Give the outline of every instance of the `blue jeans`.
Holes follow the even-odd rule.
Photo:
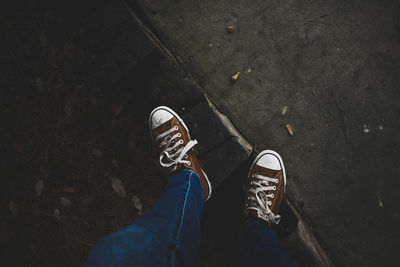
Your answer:
[[[92,250],[84,266],[192,266],[195,261],[201,238],[200,227],[204,196],[199,176],[192,170],[186,169],[171,177],[159,200],[156,205],[147,211],[131,225],[124,227],[100,240]],[[277,238],[276,234],[264,223],[258,220],[247,218],[244,227],[244,237],[241,249],[241,253],[247,266],[272,266],[291,266],[295,264],[285,251]]]

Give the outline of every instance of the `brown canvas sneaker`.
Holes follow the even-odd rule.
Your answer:
[[[197,140],[191,140],[188,128],[180,117],[171,109],[165,106],[161,106],[154,109],[150,114],[149,121],[152,139],[159,154],[160,165],[163,167],[169,168],[171,173],[177,172],[185,168],[192,169],[200,176],[205,199],[205,201],[210,198],[212,189],[207,176],[201,168],[194,150],[193,147],[197,144]]]
[[[245,208],[245,214],[259,218],[267,222],[270,227],[274,224],[278,224],[281,217],[277,214],[285,192],[286,180],[285,170],[282,159],[279,154],[271,150],[263,150],[256,158],[253,163],[249,173],[246,189]]]

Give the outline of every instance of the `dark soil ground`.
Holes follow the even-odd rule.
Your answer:
[[[0,186],[1,194],[1,266],[78,266],[83,264],[92,245],[102,236],[132,222],[139,215],[132,202],[132,195],[138,195],[145,209],[155,203],[166,181],[155,163],[148,132],[147,115],[141,108],[140,98],[135,93],[142,84],[143,75],[138,75],[136,84],[129,84],[130,90],[113,85],[106,79],[102,68],[103,58],[108,42],[101,34],[86,29],[82,19],[93,3],[89,1],[70,1],[66,3],[27,0],[2,3],[1,13],[0,58],[0,77],[1,91],[0,100],[1,172]],[[112,190],[111,177],[120,179],[125,187],[127,195],[123,199]],[[43,190],[39,186],[43,180]]]

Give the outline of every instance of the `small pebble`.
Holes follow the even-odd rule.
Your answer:
[[[285,115],[286,114],[288,110],[288,106],[284,106],[283,108],[282,106],[282,115]]]
[[[364,124],[363,127],[363,132],[367,134],[368,132],[369,134],[370,130],[367,125]]]

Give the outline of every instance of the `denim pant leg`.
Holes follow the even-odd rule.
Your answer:
[[[297,265],[282,246],[274,230],[267,226],[264,221],[250,217],[245,220],[244,227],[244,233],[242,242],[240,248],[240,253],[244,266],[250,266],[248,267],[257,266],[257,267],[264,266],[297,266]]]
[[[192,266],[195,260],[200,243],[200,223],[203,206],[204,195],[201,185],[200,177],[192,170],[186,169],[181,172],[176,174],[171,177],[159,200],[156,205],[147,211],[132,224],[121,229],[105,237],[97,243],[91,252],[86,262],[86,266]]]

